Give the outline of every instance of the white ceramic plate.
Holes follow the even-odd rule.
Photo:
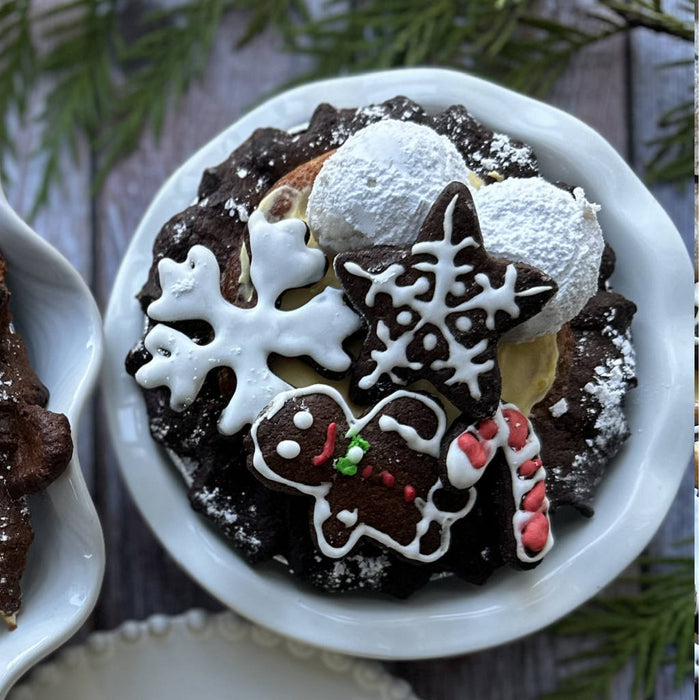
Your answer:
[[[74,452],[66,472],[42,494],[32,497],[30,505],[35,536],[22,582],[23,600],[16,630],[10,633],[0,623],[0,699],[25,671],[69,638],[82,624],[94,606],[101,584],[104,566],[104,549],[101,528]],[[77,444],[80,415],[95,384],[102,356],[101,318],[89,290],[78,274],[62,256],[28,227],[10,208],[0,188],[0,248],[8,263],[8,286],[12,294],[11,307],[17,328],[27,344],[32,364],[41,380],[50,390],[49,410],[67,415],[71,423],[73,442]]]
[[[65,649],[53,663],[48,663],[33,672],[28,682],[12,691],[9,700],[142,700],[146,698],[205,698],[209,700],[372,700],[418,700],[407,683],[391,677],[379,664],[358,660],[298,643],[244,621],[232,613],[209,615],[201,611],[193,610],[180,617],[155,616],[144,622],[127,622],[114,632],[93,634],[84,646]]]
[[[623,570],[649,542],[671,504],[690,455],[693,372],[692,349],[692,270],[688,255],[672,222],[631,170],[602,137],[575,118],[546,105],[462,73],[433,69],[408,69],[323,81],[291,90],[259,106],[206,145],[171,176],[155,198],[135,234],[116,281],[106,318],[107,364],[104,376],[109,424],[123,474],[138,506],[165,547],[195,579],[225,604],[265,626],[301,640],[343,652],[382,658],[425,658],[468,652],[505,642],[542,628],[591,597]],[[404,94],[434,112],[459,102],[489,127],[511,134],[533,145],[546,178],[582,185],[590,199],[603,205],[600,218],[605,234],[619,255],[613,286],[638,303],[639,309],[633,328],[638,355],[639,387],[629,395],[628,412],[632,436],[599,490],[595,518],[555,527],[556,545],[542,565],[529,573],[501,572],[480,589],[452,580],[436,581],[405,602],[364,594],[322,595],[299,583],[273,565],[251,568],[190,508],[181,478],[149,435],[147,417],[139,387],[123,370],[124,356],[142,332],[143,318],[135,297],[150,268],[152,239],[165,221],[193,201],[202,170],[221,161],[259,126],[288,128],[307,121],[316,105],[324,100],[340,107],[361,106],[397,95]]]

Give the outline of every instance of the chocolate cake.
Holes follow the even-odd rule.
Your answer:
[[[356,110],[319,105],[306,128],[295,133],[260,128],[221,164],[204,172],[195,203],[166,223],[155,239],[153,264],[138,298],[148,322],[143,336],[126,359],[127,370],[143,389],[152,433],[182,473],[192,504],[252,563],[275,559],[312,586],[332,592],[362,588],[406,597],[435,577],[450,574],[480,585],[502,564],[525,570],[538,565],[553,545],[551,514],[567,505],[590,517],[596,488],[628,434],[623,408],[625,394],[635,383],[630,327],[635,305],[608,288],[615,255],[603,243],[596,211],[579,187],[544,181],[531,147],[479,124],[461,105],[432,116],[403,96]]]
[[[26,564],[27,553],[34,537],[27,497],[43,490],[63,472],[71,457],[73,448],[68,420],[65,416],[45,410],[50,395],[31,367],[24,342],[13,326],[10,308],[10,294],[5,281],[7,266],[0,254],[0,616],[12,630],[16,627],[16,616],[21,604],[20,580]]]

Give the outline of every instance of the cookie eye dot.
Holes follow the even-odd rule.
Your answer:
[[[300,454],[301,450],[300,444],[292,440],[283,440],[277,444],[276,451],[278,455],[284,459],[294,459]]]
[[[298,411],[293,418],[293,422],[296,428],[302,430],[306,430],[310,428],[313,424],[314,420],[312,414],[308,411]]]
[[[399,324],[403,325],[407,325],[411,323],[412,317],[412,312],[405,310],[398,314],[396,319]]]

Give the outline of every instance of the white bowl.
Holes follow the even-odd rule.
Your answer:
[[[25,671],[72,636],[86,619],[94,606],[100,589],[104,568],[104,545],[99,521],[81,472],[75,449],[66,472],[43,493],[30,498],[31,514],[35,536],[22,582],[23,600],[16,631],[8,632],[0,624],[0,699]],[[67,415],[71,425],[73,441],[77,446],[80,415],[95,385],[102,357],[102,335],[100,315],[89,290],[78,274],[60,254],[26,225],[10,207],[0,188],[0,249],[8,264],[7,284],[11,292],[11,308],[16,326],[26,342],[33,367],[50,392],[49,410]]]
[[[149,698],[183,698],[203,696],[208,700],[253,700],[281,698],[290,700],[418,700],[407,683],[391,676],[377,664],[318,650],[252,625],[229,611],[214,615],[198,610],[191,610],[177,618],[155,615],[144,621],[127,621],[114,631],[93,633],[82,647],[72,646],[35,670],[27,681],[13,691],[9,700],[129,700]]]
[[[182,567],[223,603],[265,626],[306,642],[348,653],[388,659],[436,657],[478,650],[526,635],[556,620],[598,592],[635,558],[652,537],[671,504],[691,451],[693,366],[691,345],[693,276],[689,257],[671,220],[622,159],[601,136],[575,118],[542,103],[462,73],[435,69],[406,69],[335,79],[306,85],[284,93],[256,108],[207,144],[172,175],[155,198],[135,234],[117,278],[106,317],[107,364],[104,376],[109,423],[123,475],[139,508],[163,544]],[[615,287],[640,306],[632,328],[638,355],[639,388],[630,393],[627,404],[632,436],[600,488],[594,518],[555,526],[556,545],[541,566],[527,573],[501,571],[479,589],[454,579],[434,582],[405,602],[358,593],[335,596],[319,594],[272,565],[252,568],[189,506],[185,487],[172,465],[150,436],[141,390],[123,368],[125,354],[142,333],[143,317],[134,296],[148,275],[153,238],[164,222],[191,203],[204,168],[219,163],[258,127],[290,128],[307,121],[316,105],[326,101],[338,107],[362,106],[398,95],[407,95],[432,112],[462,103],[487,126],[517,137],[534,146],[545,178],[582,185],[590,199],[603,205],[600,219],[606,236],[618,252],[618,268],[612,280]]]

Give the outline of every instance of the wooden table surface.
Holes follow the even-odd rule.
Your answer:
[[[99,196],[90,194],[95,161],[85,146],[77,165],[66,157],[64,182],[52,192],[49,204],[34,221],[34,228],[64,254],[89,283],[101,309],[105,309],[116,272],[136,226],[155,192],[172,171],[200,146],[244,113],[249,107],[308,66],[305,58],[281,53],[279,40],[272,33],[260,37],[243,50],[231,50],[244,25],[235,15],[222,25],[206,77],[193,86],[181,104],[169,114],[159,143],[145,133],[136,152],[113,170]],[[85,628],[74,641],[82,640],[90,630],[111,629],[127,619],[140,619],[154,613],[176,614],[196,606],[215,611],[222,608],[181,571],[154,538],[125,491],[111,447],[98,395],[83,421],[78,448],[82,465],[100,515],[106,542],[107,568],[100,600]],[[648,142],[655,134],[655,121],[664,110],[688,98],[693,69],[658,69],[659,62],[685,58],[692,49],[686,44],[642,30],[629,37],[619,37],[588,49],[577,57],[546,101],[573,113],[599,131],[639,172],[650,152]],[[529,700],[554,687],[562,671],[555,660],[582,648],[580,641],[561,638],[546,631],[492,650],[453,658],[386,664],[393,672],[409,681],[419,696],[428,699]],[[12,180],[7,189],[8,199],[20,214],[26,214],[39,176],[28,164],[28,155],[37,145],[37,129],[30,126],[17,129],[18,158],[8,166]],[[669,515],[648,548],[654,554],[676,552],[671,543],[692,534],[692,476],[689,468]],[[684,187],[663,184],[652,188],[692,250],[694,213],[692,183]],[[674,689],[670,672],[658,680],[656,698],[692,698],[692,681]],[[630,673],[616,681],[613,698],[629,698]],[[559,7],[567,7],[568,0],[559,0]]]

